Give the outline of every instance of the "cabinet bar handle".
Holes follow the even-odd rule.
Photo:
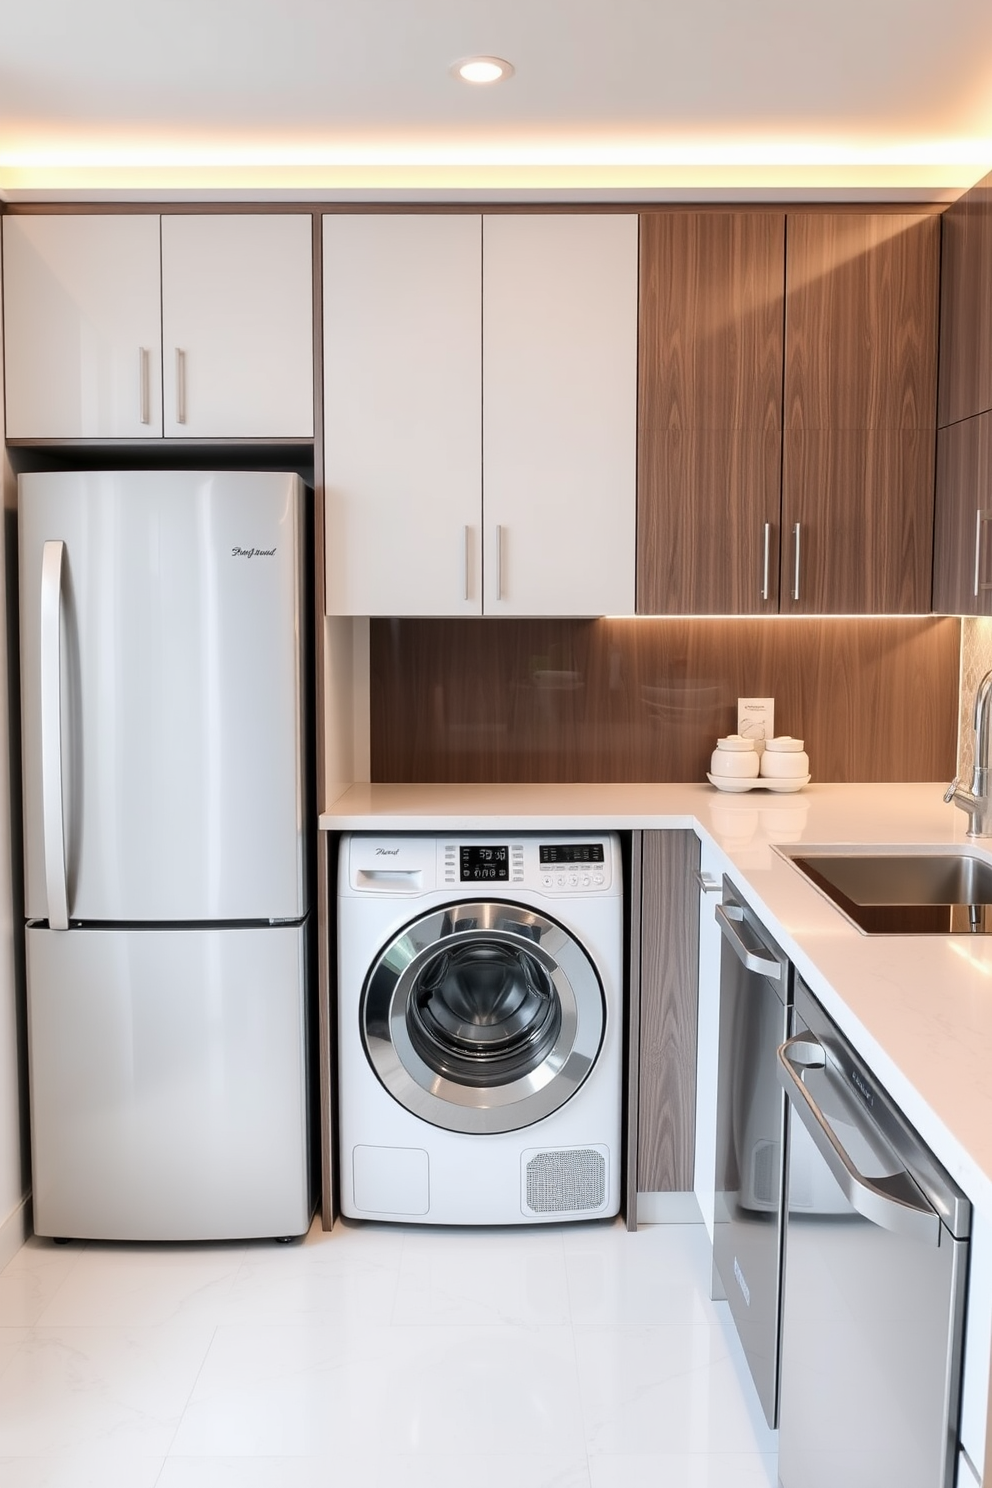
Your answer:
[[[798,601],[800,597],[800,553],[801,525],[798,521],[793,527],[794,551],[794,580],[792,594],[793,600]]]
[[[979,508],[976,512],[975,545],[974,552],[974,580],[973,595],[977,598],[981,592],[992,590],[992,582],[981,581],[981,565],[982,531],[983,525],[992,520],[992,510],[986,510]]]
[[[176,423],[181,424],[186,424],[186,358],[184,350],[177,347],[175,372],[176,378]]]
[[[470,554],[471,528],[467,523],[464,527],[463,560],[463,575],[464,579],[463,590],[464,601],[470,600],[469,584],[470,568]]]
[[[149,355],[148,349],[144,347],[139,347],[139,407],[140,423],[145,424],[150,423]]]
[[[503,552],[503,525],[496,525],[496,601],[502,600],[503,596]]]
[[[719,880],[699,870],[692,870],[692,876],[702,892],[706,893],[719,892],[722,890],[722,885]]]
[[[771,524],[767,522],[764,524],[763,545],[763,579],[761,595],[763,600],[768,600],[769,596],[770,572],[770,538]]]

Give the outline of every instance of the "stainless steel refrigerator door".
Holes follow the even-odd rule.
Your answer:
[[[311,1212],[307,1126],[305,965],[306,926],[212,929],[27,931],[28,1008],[34,1225],[41,1235],[132,1240],[190,1240],[296,1235],[307,1231]]]
[[[297,476],[268,472],[179,472],[157,471],[29,473],[19,479],[21,662],[27,916],[58,923],[59,883],[66,883],[67,915],[82,921],[173,921],[300,918],[305,912],[301,633],[304,487]]]

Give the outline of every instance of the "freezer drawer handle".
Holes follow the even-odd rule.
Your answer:
[[[715,915],[724,937],[746,969],[774,980],[782,981],[783,969],[781,963],[769,957],[759,956],[749,949],[735,928],[735,922],[743,922],[743,912],[738,906],[717,904],[715,908]]]
[[[779,1077],[796,1115],[806,1129],[849,1203],[867,1220],[891,1233],[931,1246],[939,1246],[941,1225],[938,1215],[922,1196],[907,1173],[901,1173],[871,1180],[860,1172],[826,1120],[801,1078],[802,1068],[824,1068],[827,1061],[822,1047],[809,1034],[799,1034],[789,1039],[778,1049]]]
[[[61,692],[61,626],[62,580],[65,543],[53,540],[44,542],[41,582],[40,648],[41,759],[43,836],[49,926],[55,930],[68,930],[68,921],[63,808]]]

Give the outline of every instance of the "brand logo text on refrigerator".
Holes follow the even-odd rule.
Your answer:
[[[241,557],[249,559],[259,556],[274,556],[276,552],[276,547],[270,549],[244,548],[236,545],[232,547],[231,556],[236,558]]]

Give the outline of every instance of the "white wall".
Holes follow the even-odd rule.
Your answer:
[[[16,566],[16,484],[7,460],[3,462],[3,520],[0,524],[0,1267],[6,1263],[21,1245],[27,1233],[29,1180],[26,1083],[24,1067],[25,1034],[21,952],[23,941],[20,912],[20,848],[18,839],[16,869],[12,858],[11,801],[14,793],[19,803],[19,754],[11,749],[10,676],[7,646],[8,602],[15,601],[14,587],[7,582]],[[0,446],[3,438],[2,401],[0,397]]]

